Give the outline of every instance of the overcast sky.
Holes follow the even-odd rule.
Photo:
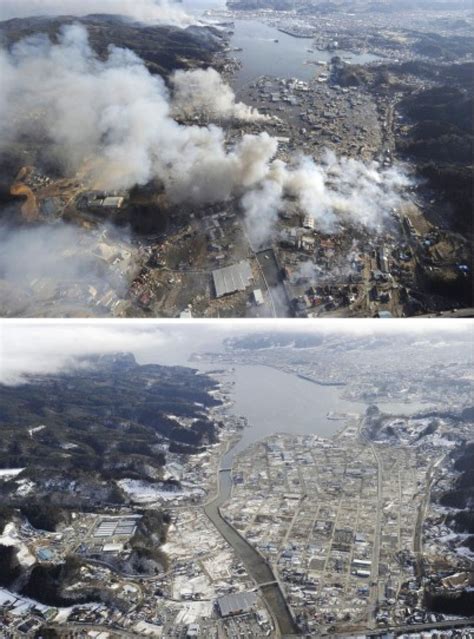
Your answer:
[[[161,22],[186,26],[190,21],[180,2],[175,2],[171,0],[0,0],[0,20],[6,20],[14,18],[23,18],[32,16],[55,15],[67,15],[82,16],[90,14],[109,14],[126,16],[144,22]]]
[[[388,335],[408,334],[418,337],[421,347],[429,348],[437,343],[463,340],[472,353],[474,346],[474,324],[473,320],[449,319],[418,319],[390,320],[338,319],[299,320],[267,320],[220,320],[211,321],[201,320],[118,321],[114,320],[3,320],[0,324],[0,383],[17,383],[26,373],[49,373],[63,370],[73,364],[75,357],[90,354],[104,354],[118,352],[132,352],[140,363],[185,364],[190,354],[197,351],[220,348],[224,338],[234,335],[264,330],[272,331],[307,332],[330,334],[348,334],[357,337],[368,335]]]

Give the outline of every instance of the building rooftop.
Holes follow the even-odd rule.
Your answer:
[[[236,292],[245,290],[253,278],[250,263],[246,260],[242,260],[236,264],[212,271],[212,275],[217,298]]]
[[[257,598],[256,594],[252,592],[245,592],[241,593],[236,593],[223,596],[217,599],[217,603],[220,613],[223,617],[248,611],[255,605]]]
[[[113,196],[108,196],[103,200],[102,205],[103,207],[108,208],[121,208],[124,202],[124,198],[123,197]]]

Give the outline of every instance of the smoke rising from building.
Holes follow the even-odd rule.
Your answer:
[[[241,203],[242,207],[245,212],[245,217],[247,233],[254,249],[258,249],[272,239],[274,234],[279,211],[283,208],[284,204],[283,199],[283,189],[279,181],[266,179],[257,187],[247,192],[242,198]]]
[[[2,0],[0,4],[0,20],[4,20],[34,16],[61,15],[83,16],[93,14],[107,14],[124,16],[137,21],[155,23],[164,23],[179,26],[187,26],[195,21],[179,5],[171,0]]]

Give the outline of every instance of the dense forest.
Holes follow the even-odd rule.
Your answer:
[[[472,168],[474,144],[474,136],[472,124],[472,117],[474,106],[473,92],[449,86],[440,86],[422,91],[404,99],[400,106],[414,124],[406,138],[400,139],[398,145],[399,151],[416,160],[420,174],[428,179],[430,186],[448,200],[452,207],[452,223],[454,228],[464,233],[472,233],[473,188],[472,183]]]
[[[474,443],[471,443],[462,448],[454,464],[454,469],[459,473],[451,490],[445,493],[440,499],[440,503],[444,506],[456,509],[458,509],[448,517],[448,523],[457,533],[469,535],[462,544],[474,552]]]
[[[201,451],[208,444],[217,441],[220,424],[208,417],[208,409],[219,404],[210,392],[216,388],[216,382],[190,368],[137,365],[132,356],[121,355],[85,359],[79,368],[65,374],[31,377],[24,384],[13,386],[0,385],[0,425],[2,432],[0,443],[0,468],[25,468],[19,476],[0,482],[1,519],[8,521],[8,508],[19,508],[35,527],[53,531],[59,523],[67,523],[68,510],[80,507],[87,510],[98,505],[116,505],[124,502],[124,496],[113,480],[126,478],[156,481],[161,478],[167,450],[191,454]],[[18,493],[18,481],[35,482],[35,493]]]

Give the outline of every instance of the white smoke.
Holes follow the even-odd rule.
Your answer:
[[[97,188],[114,190],[143,185],[156,178],[162,182],[172,202],[212,203],[243,195],[242,205],[246,215],[249,235],[254,243],[263,244],[270,239],[278,212],[284,208],[288,196],[294,200],[302,213],[312,216],[318,229],[324,232],[335,232],[344,225],[356,225],[373,231],[381,228],[392,209],[401,204],[400,192],[408,183],[406,176],[396,169],[382,169],[375,163],[368,164],[327,153],[319,165],[307,157],[294,158],[288,164],[276,159],[277,141],[265,133],[244,136],[233,147],[227,144],[224,131],[218,126],[187,126],[176,123],[172,113],[187,106],[195,113],[207,108],[211,100],[222,117],[250,114],[245,106],[235,102],[235,96],[215,71],[178,72],[173,77],[174,95],[173,100],[162,78],[150,73],[141,59],[129,50],[111,47],[107,59],[99,59],[89,45],[87,32],[81,25],[64,27],[55,45],[45,36],[36,36],[17,43],[10,52],[0,52],[0,75],[3,84],[0,100],[0,134],[6,147],[19,132],[51,141],[50,149],[70,173],[79,170]]]
[[[0,132],[5,140],[19,132],[38,136],[43,134],[53,142],[55,150],[69,171],[84,169],[97,187],[108,189],[126,189],[147,183],[154,178],[159,178],[174,201],[211,202],[224,199],[244,188],[251,186],[265,176],[278,144],[267,135],[245,135],[235,148],[227,150],[222,129],[214,127],[181,126],[171,117],[169,93],[161,77],[151,75],[139,58],[129,50],[111,47],[106,61],[100,60],[89,45],[87,31],[81,26],[75,25],[62,29],[58,44],[54,44],[45,36],[38,36],[18,42],[9,53],[3,51],[0,57],[0,76],[4,79],[0,118]]]
[[[171,77],[171,82],[173,89],[173,113],[178,116],[186,117],[203,116],[220,119],[229,119],[234,118],[245,121],[255,121],[269,119],[257,110],[243,103],[235,101],[235,94],[229,85],[225,83],[221,75],[213,68],[199,69],[190,71],[180,70],[175,71]]]
[[[127,292],[130,279],[135,268],[136,251],[131,245],[126,235],[104,227],[96,231],[84,231],[75,226],[62,224],[49,226],[14,228],[0,227],[0,315],[13,317],[20,316],[66,316],[72,314],[76,316],[83,314],[105,316],[112,314],[112,306],[124,298]]]
[[[186,26],[193,23],[194,19],[190,16],[175,2],[167,0],[0,0],[0,20],[38,16],[62,15],[83,16],[93,14],[107,14],[124,16],[137,21],[153,23],[162,23],[179,26]]]
[[[410,183],[408,176],[397,168],[381,169],[377,162],[366,163],[345,157],[337,158],[333,152],[327,152],[319,165],[311,158],[303,156],[288,164],[278,161],[274,161],[268,174],[265,188],[255,189],[250,196],[243,199],[242,203],[248,222],[248,228],[257,243],[266,227],[271,228],[278,213],[285,205],[284,196],[290,196],[297,202],[300,212],[304,215],[309,215],[315,222],[315,228],[321,232],[330,233],[338,232],[344,225],[358,226],[373,231],[381,231],[393,209],[399,207],[403,201],[401,193]],[[262,215],[258,220],[258,210]]]
[[[255,188],[247,192],[242,198],[241,203],[246,215],[246,229],[254,249],[261,247],[268,243],[274,236],[278,214],[284,204],[283,199],[283,187],[276,181],[267,179],[260,184]]]

